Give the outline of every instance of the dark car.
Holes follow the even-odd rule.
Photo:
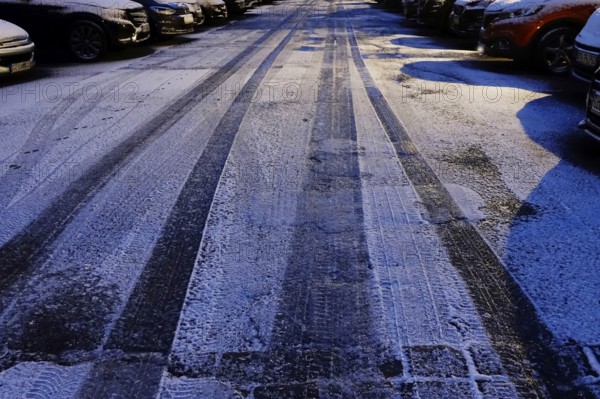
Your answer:
[[[166,2],[159,0],[136,0],[142,4],[148,13],[151,28],[154,36],[159,38],[164,37],[189,33],[193,32],[195,28],[194,17],[185,3],[179,2]]]
[[[580,123],[579,127],[583,129],[588,134],[596,139],[600,140],[600,70],[596,70],[592,77],[592,79],[588,93],[586,103],[586,118]]]
[[[484,13],[486,9],[494,0],[457,0],[454,5],[452,13],[450,17],[450,30],[454,33],[460,36],[478,38],[483,22]]]
[[[510,58],[533,63],[546,72],[553,74],[567,74],[570,68],[572,51],[576,37],[591,15],[600,5],[600,0],[497,0],[485,9],[483,27],[480,37],[482,50],[489,55]]]
[[[575,47],[573,52],[571,65],[572,67],[571,72],[573,76],[581,80],[589,82],[591,81],[596,71],[600,65],[600,10],[596,10],[592,15],[584,27],[575,40]]]
[[[246,1],[244,0],[224,0],[226,5],[227,11],[229,16],[236,15],[240,15],[245,13],[247,9]]]
[[[455,0],[420,0],[417,13],[417,21],[427,26],[442,29],[449,29],[450,25],[450,17]]]
[[[38,45],[44,45],[57,42],[65,43],[74,59],[85,62],[98,60],[110,47],[121,46],[140,42],[149,38],[150,32],[147,15],[142,6],[136,2],[121,0],[75,0],[67,2],[55,0],[0,0],[0,14],[2,18],[23,28],[29,33]]]
[[[27,32],[21,28],[7,21],[0,20],[0,75],[22,72],[29,70],[34,66],[34,43],[31,41]]]
[[[402,12],[405,17],[410,18],[414,18],[417,16],[419,5],[419,0],[402,0]]]

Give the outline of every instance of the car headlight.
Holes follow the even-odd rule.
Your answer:
[[[544,7],[543,5],[533,5],[527,7],[521,8],[513,11],[509,13],[509,18],[512,18],[525,17],[533,15],[541,11]]]
[[[155,12],[159,14],[166,15],[174,15],[176,12],[173,8],[160,6],[151,6],[150,9]]]

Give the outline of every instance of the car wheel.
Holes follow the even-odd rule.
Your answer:
[[[97,60],[106,52],[107,46],[107,41],[106,36],[102,28],[97,23],[90,21],[85,20],[76,22],[70,27],[68,35],[68,42],[71,55],[77,60],[83,62],[91,62]]]
[[[570,58],[574,45],[577,31],[571,28],[565,27],[554,29],[543,35],[538,44],[536,54],[537,62],[540,68],[545,71],[552,74],[559,75],[566,74],[569,70],[571,61]]]

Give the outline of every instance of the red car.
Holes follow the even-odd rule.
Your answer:
[[[567,74],[570,66],[570,59],[576,37],[591,15],[600,5],[600,0],[497,0],[490,5],[484,13],[483,26],[480,36],[481,46],[485,54],[533,62],[540,68],[552,74]]]

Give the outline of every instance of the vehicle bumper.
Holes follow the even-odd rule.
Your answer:
[[[452,14],[450,28],[452,32],[460,36],[469,37],[477,37],[481,29],[483,22],[484,9],[465,9],[460,15]]]
[[[448,6],[446,2],[442,1],[428,1],[423,7],[419,7],[417,11],[417,21],[422,24],[432,27],[443,27],[445,22],[442,20],[445,13],[444,11],[448,11]]]
[[[586,118],[580,123],[579,127],[583,129],[587,134],[600,141],[600,85],[597,81],[593,80],[589,89],[586,104]]]
[[[582,45],[578,43],[575,46],[571,59],[571,74],[576,78],[589,83],[592,81],[595,72],[600,64],[600,48],[594,48]]]
[[[137,26],[129,20],[105,20],[105,25],[108,31],[109,37],[113,46],[122,46],[124,45],[142,42],[150,38],[150,26],[148,22],[141,23]]]
[[[509,58],[519,60],[528,60],[531,56],[533,38],[537,31],[536,27],[541,23],[537,15],[529,17],[515,18],[505,18],[499,19],[498,14],[490,13],[484,13],[484,17],[483,26],[480,32],[480,41],[484,44],[486,54],[493,56]]]
[[[513,32],[500,31],[500,32],[495,31],[491,32],[485,29],[482,29],[480,35],[480,43],[479,48],[487,55],[494,57],[500,57],[518,60],[526,60],[530,58],[531,53],[529,45],[521,46],[515,41]]]
[[[586,116],[586,119],[580,123],[579,128],[583,130],[586,134],[599,141],[600,141],[600,121],[591,122]]]
[[[215,6],[203,9],[203,11],[207,19],[215,21],[227,19],[228,15],[226,6],[224,3],[223,5]]]
[[[31,69],[35,65],[34,54],[35,45],[32,42],[21,46],[0,49],[0,74],[3,75],[24,72]]]
[[[229,13],[241,13],[246,11],[246,4],[245,0],[227,0],[229,1],[225,1],[226,5],[227,8]]]
[[[204,24],[206,19],[204,14],[201,9],[198,11],[196,11],[192,12],[193,18],[194,18],[194,22],[193,24],[195,28],[198,28]]]
[[[162,15],[154,20],[154,26],[157,34],[164,36],[178,35],[183,34],[190,33],[194,32],[194,18],[192,14],[186,14],[190,16],[188,18],[184,15],[178,15],[164,16]]]

